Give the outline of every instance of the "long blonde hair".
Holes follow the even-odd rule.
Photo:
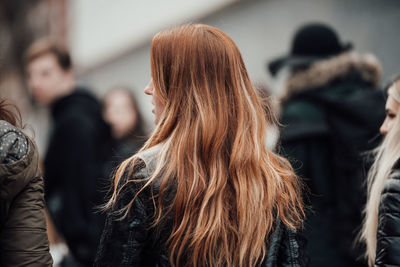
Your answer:
[[[365,212],[365,217],[363,227],[361,233],[361,240],[366,243],[366,255],[369,265],[373,267],[376,256],[377,235],[379,207],[384,183],[391,174],[394,166],[400,157],[400,113],[398,113],[395,119],[392,129],[388,132],[380,146],[373,151],[375,158],[374,162],[368,174],[368,197]],[[389,88],[388,94],[393,97],[396,102],[400,103],[400,77],[393,81]]]
[[[165,107],[155,131],[141,151],[147,150],[162,143],[157,169],[144,186],[151,186],[161,176],[163,177],[157,198],[153,195],[157,207],[153,226],[158,225],[167,213],[171,213],[173,220],[172,231],[167,241],[170,263],[177,266],[183,262],[188,266],[254,266],[262,262],[267,252],[266,244],[278,217],[289,227],[295,230],[302,225],[304,214],[299,182],[288,161],[266,149],[264,144],[268,122],[265,115],[262,104],[250,82],[241,54],[231,38],[220,30],[210,26],[197,24],[183,26],[160,32],[153,39],[151,46],[151,70],[155,91],[164,103]],[[135,166],[135,155],[122,164],[115,177],[114,195],[108,203],[111,208],[117,200],[119,183],[123,174],[127,169],[132,171]],[[163,194],[170,186],[174,187],[175,195],[169,209],[163,209]],[[129,210],[129,204],[125,209],[125,215]]]

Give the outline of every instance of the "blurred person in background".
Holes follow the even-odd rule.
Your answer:
[[[95,206],[104,202],[103,186],[109,174],[104,172],[104,163],[109,157],[111,153],[110,145],[111,137],[109,128],[103,120],[101,105],[97,99],[85,88],[77,87],[75,76],[70,56],[66,49],[48,40],[42,39],[32,44],[27,51],[25,56],[29,87],[35,100],[39,104],[50,108],[53,121],[48,148],[44,161],[45,187],[45,194],[47,206],[54,224],[65,240],[73,256],[79,262],[71,265],[77,265],[91,266],[104,224],[105,216],[95,212]]]
[[[273,60],[269,65],[269,69],[274,76],[285,67],[288,68],[288,76],[281,91],[281,103],[280,120],[283,125],[281,129],[281,153],[290,160],[297,174],[303,178],[310,190],[309,203],[312,211],[307,214],[305,230],[309,242],[310,266],[323,266],[354,267],[367,265],[362,259],[362,248],[353,248],[353,242],[362,224],[361,210],[365,201],[365,192],[362,187],[366,179],[366,163],[361,154],[377,145],[374,139],[379,133],[379,125],[384,119],[384,100],[382,92],[376,89],[381,79],[381,66],[375,57],[370,54],[361,55],[351,51],[352,45],[348,43],[342,43],[334,29],[322,23],[312,23],[301,26],[294,35],[290,55]]]
[[[197,24],[182,26],[158,33],[153,39],[150,54],[152,79],[146,88],[145,93],[152,96],[153,110],[157,127],[140,152],[122,163],[116,174],[113,194],[107,205],[109,211],[105,228],[94,266],[257,266],[306,266],[307,260],[304,254],[304,242],[298,231],[302,224],[304,214],[299,182],[290,165],[285,159],[269,151],[264,145],[268,123],[260,99],[252,85],[239,50],[230,37],[220,30],[210,26]]]
[[[144,122],[139,110],[134,96],[131,90],[125,87],[115,87],[106,94],[103,99],[103,116],[105,121],[110,125],[113,138],[113,163],[115,167],[124,160],[136,153],[143,145],[146,140],[146,134]]]
[[[366,213],[364,224],[361,234],[361,239],[366,243],[366,255],[368,260],[369,266],[400,266],[400,172],[400,75],[390,83],[387,91],[388,95],[386,106],[386,118],[380,129],[381,134],[384,135],[384,139],[380,146],[374,150],[375,160],[368,174],[368,201],[365,209]]]
[[[268,137],[265,143],[266,147],[272,151],[275,151],[276,147],[279,137],[279,122],[277,121],[278,107],[276,100],[272,93],[270,89],[266,84],[262,83],[257,83],[253,85],[260,98],[262,102],[267,120],[271,122],[267,129],[267,135]]]
[[[48,267],[52,266],[53,261],[49,251],[49,243],[46,230],[46,226],[44,192],[43,178],[39,169],[37,148],[33,140],[26,136],[18,127],[22,126],[21,120],[17,110],[13,112],[10,105],[4,99],[0,99],[0,266],[5,267],[18,267],[27,266]]]

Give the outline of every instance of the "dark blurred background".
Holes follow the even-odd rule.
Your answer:
[[[126,85],[132,88],[134,94],[138,100],[138,104],[150,129],[152,120],[150,97],[144,95],[143,90],[150,78],[149,47],[153,35],[164,28],[187,22],[199,22],[212,25],[220,28],[231,36],[241,51],[253,82],[268,85],[276,94],[275,83],[266,71],[266,62],[276,57],[287,53],[290,48],[291,37],[296,29],[303,23],[317,21],[328,23],[336,29],[344,42],[351,41],[359,53],[372,52],[382,62],[385,82],[393,75],[400,72],[399,53],[400,36],[398,32],[400,24],[400,0],[266,0],[199,0],[195,1],[173,0],[166,1],[160,0],[139,1],[131,0],[0,0],[0,95],[15,100],[22,111],[25,121],[31,125],[35,132],[35,137],[41,152],[45,151],[46,137],[48,130],[47,111],[33,105],[24,79],[23,56],[24,51],[33,40],[46,36],[65,44],[71,51],[79,79],[83,83],[89,86],[98,97],[102,97],[108,89],[116,85]]]

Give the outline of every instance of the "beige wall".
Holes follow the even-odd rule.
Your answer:
[[[132,0],[70,0],[69,10],[70,42],[72,53],[75,59],[75,63],[81,68],[87,68],[110,59],[123,52],[146,41],[154,35],[154,33],[168,26],[195,18],[203,17],[216,9],[221,8],[237,0],[148,0],[144,1]]]

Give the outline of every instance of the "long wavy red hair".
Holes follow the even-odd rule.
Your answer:
[[[178,267],[183,258],[186,266],[254,266],[262,262],[266,255],[268,239],[274,228],[278,217],[289,227],[295,230],[302,225],[304,214],[299,182],[288,161],[268,150],[265,146],[267,127],[269,123],[261,102],[251,83],[240,52],[230,37],[220,30],[211,26],[195,24],[183,26],[160,32],[153,39],[151,46],[151,71],[156,93],[162,100],[165,107],[156,129],[141,152],[162,143],[158,166],[155,172],[149,179],[146,186],[150,186],[163,176],[157,199],[154,226],[158,225],[167,213],[171,212],[173,220],[172,231],[167,243],[171,263]],[[122,176],[128,169],[132,171],[135,164],[135,155],[122,164],[116,174],[114,194],[109,203],[109,208],[114,204],[118,196],[118,188]],[[163,195],[170,186],[174,187],[175,195],[169,209],[163,207]],[[127,214],[130,204],[124,208]]]

